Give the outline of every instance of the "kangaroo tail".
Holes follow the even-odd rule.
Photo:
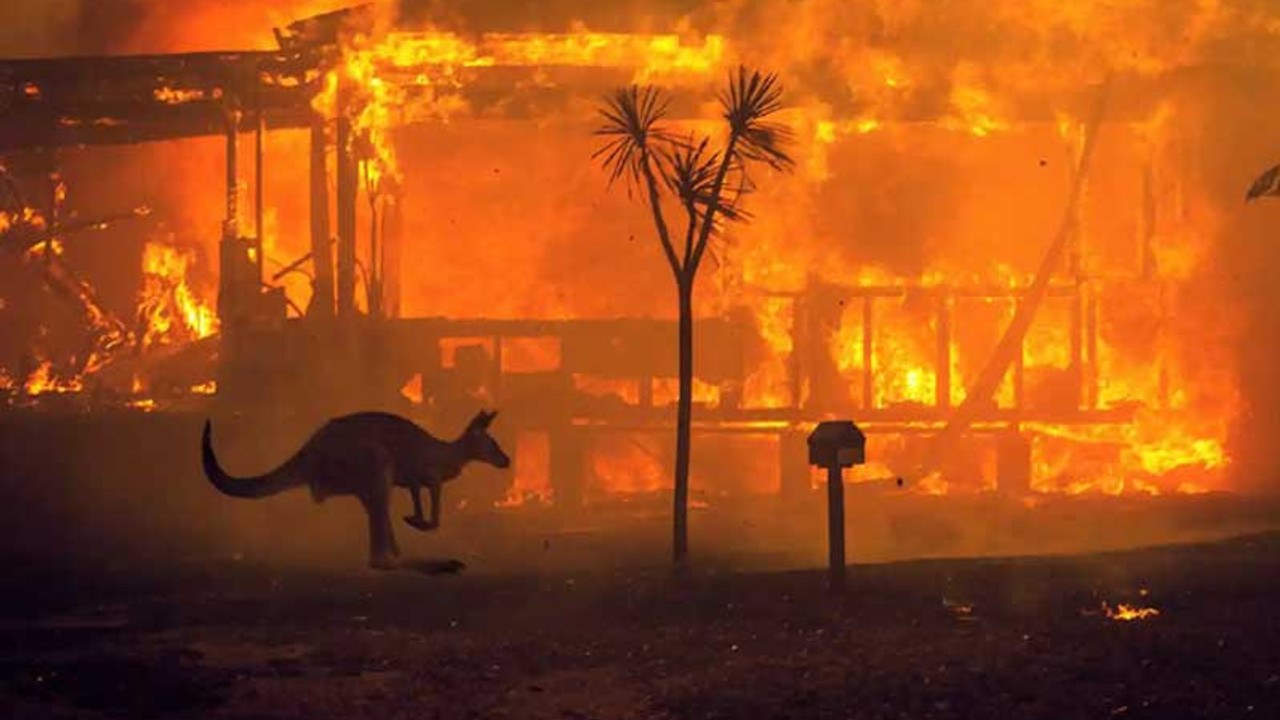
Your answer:
[[[263,475],[242,478],[230,475],[222,469],[214,452],[211,439],[211,423],[207,420],[203,430],[202,451],[203,468],[206,476],[213,486],[222,493],[229,496],[241,498],[260,498],[269,496],[305,484],[295,474],[292,467],[297,456],[275,469]]]

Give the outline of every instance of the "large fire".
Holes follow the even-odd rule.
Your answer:
[[[1196,2],[1174,12],[1151,0],[1082,3],[1000,2],[933,20],[919,3],[768,3],[771,13],[696,16],[661,32],[598,32],[579,25],[560,32],[460,32],[432,22],[389,30],[386,23],[346,36],[311,105],[325,119],[346,112],[360,147],[365,192],[372,198],[404,197],[408,242],[400,301],[407,315],[507,318],[670,317],[667,280],[642,213],[605,194],[602,180],[589,166],[588,123],[597,97],[572,84],[598,70],[613,82],[654,83],[701,98],[681,110],[680,131],[715,118],[710,89],[741,60],[777,69],[793,91],[787,121],[800,137],[798,176],[760,178],[752,223],[728,230],[699,294],[704,316],[745,312],[765,343],[741,387],[743,407],[770,410],[828,400],[827,389],[790,383],[803,299],[818,286],[831,286],[841,304],[819,345],[844,392],[823,413],[920,416],[930,429],[962,402],[1007,327],[1061,216],[1088,131],[1080,96],[1114,75],[1150,79],[1233,54],[1222,46],[1234,33],[1273,39],[1277,19],[1217,2]],[[1201,101],[1184,93],[1144,107],[1116,101],[1073,217],[1069,260],[1052,269],[1053,292],[1040,308],[1018,360],[993,395],[994,408],[1030,439],[1032,491],[1067,493],[1196,493],[1225,488],[1232,459],[1227,440],[1242,405],[1231,360],[1232,310],[1206,311],[1196,295],[1215,291],[1211,270],[1222,219],[1187,147],[1196,134],[1177,118],[1196,117]],[[189,341],[217,331],[210,300],[185,282],[194,256],[151,242],[143,250],[142,345]],[[659,490],[669,483],[662,448],[639,436],[601,441],[590,464],[601,486],[620,492]],[[526,433],[519,438],[517,482],[505,504],[551,497],[545,435]],[[576,391],[627,405],[672,403],[672,379],[652,378],[647,388],[627,380],[575,375]],[[298,257],[307,251],[305,211],[282,199],[270,209],[274,234],[267,256]],[[921,479],[915,490],[936,493],[995,486],[992,460],[978,457],[962,467],[979,476],[955,483],[948,472]],[[866,477],[890,477],[914,445],[902,430],[890,432]],[[478,108],[475,98],[489,71],[523,69],[501,99]],[[305,185],[305,155],[280,153],[270,169],[275,182]],[[699,381],[694,403],[710,412],[724,405],[722,387]],[[997,35],[970,53],[938,37],[985,37],[987,22]],[[207,44],[194,17],[182,25],[192,48]],[[271,148],[297,148],[297,136],[268,131]],[[543,108],[537,93],[555,89],[571,99]],[[532,118],[515,121],[501,113],[525,100]],[[166,88],[156,99],[183,104],[194,96]],[[1072,413],[1093,413],[1106,422],[1057,422]],[[418,377],[404,394],[420,403],[424,390]],[[48,367],[26,385],[50,386]],[[1226,316],[1211,333],[1206,319]],[[1169,23],[1143,22],[1163,12]],[[256,30],[243,43],[263,44]]]

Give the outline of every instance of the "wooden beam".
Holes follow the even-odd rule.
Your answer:
[[[862,409],[870,410],[875,408],[874,395],[874,354],[873,350],[874,336],[874,318],[873,297],[867,295],[863,300],[862,349],[862,368],[863,372],[862,393]]]
[[[327,148],[324,119],[317,115],[312,118],[310,133],[310,227],[313,269],[313,297],[307,313],[319,319],[332,317],[334,310],[334,271],[329,222],[329,198],[327,182],[328,177],[326,156]]]
[[[952,340],[951,321],[951,298],[945,295],[939,295],[937,299],[937,332],[936,343],[935,404],[939,409],[950,408],[951,370],[951,344]]]
[[[356,207],[358,188],[357,164],[354,154],[354,133],[347,112],[351,91],[340,82],[337,94],[337,131],[336,135],[337,179],[337,314],[341,317],[346,317],[354,314],[356,259]]]

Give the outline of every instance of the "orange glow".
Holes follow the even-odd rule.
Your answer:
[[[597,398],[611,398],[629,405],[638,405],[640,400],[640,389],[637,382],[629,380],[580,375],[575,374],[573,378],[574,388],[579,392]]]
[[[670,471],[661,459],[663,455],[662,443],[648,436],[624,436],[610,435],[599,439],[589,461],[589,471],[597,484],[589,499],[600,499],[600,493],[614,494],[623,496],[652,493],[670,489],[672,482]]]
[[[1123,603],[1114,608],[1104,602],[1102,605],[1105,615],[1110,619],[1123,622],[1138,620],[1144,620],[1159,616],[1162,613],[1157,608],[1135,606]]]
[[[212,93],[207,94],[202,90],[182,89],[163,87],[153,91],[153,97],[159,102],[174,105],[184,104],[212,99],[217,99],[221,97],[221,92],[216,90]]]
[[[502,341],[502,371],[509,373],[530,373],[553,372],[561,367],[561,346],[558,338],[532,338],[507,338]]]
[[[187,273],[193,256],[172,246],[150,241],[145,246],[142,259],[144,285],[139,301],[138,311],[144,325],[141,342],[146,347],[205,338],[216,332],[218,324],[215,311],[196,295],[188,284]]]
[[[152,412],[156,410],[157,404],[154,399],[147,398],[131,400],[127,403],[127,407],[144,412]]]
[[[678,379],[654,379],[652,387],[652,401],[655,406],[660,406],[676,405],[678,398]],[[709,408],[717,408],[720,403],[720,388],[694,378],[692,392],[692,401],[695,406],[703,406]]]
[[[68,393],[77,393],[83,390],[83,382],[79,377],[67,378],[59,377],[53,372],[52,363],[45,359],[27,379],[24,385],[24,391],[29,396],[35,396],[47,393],[61,394]]]
[[[416,373],[400,388],[400,395],[413,403],[418,405],[422,404],[424,398],[422,377],[421,373]]]
[[[532,502],[547,504],[552,502],[553,493],[550,476],[550,437],[544,432],[521,432],[517,434],[514,464],[515,468],[513,482],[504,499],[494,504],[498,507],[516,507]]]

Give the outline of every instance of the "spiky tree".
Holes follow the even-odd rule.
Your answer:
[[[790,170],[794,163],[785,149],[791,135],[787,128],[768,119],[780,110],[782,90],[776,76],[740,67],[729,76],[727,86],[719,98],[728,132],[723,149],[713,150],[710,138],[677,137],[663,127],[669,102],[657,88],[634,86],[618,89],[600,111],[606,123],[596,132],[607,140],[593,155],[607,171],[611,185],[620,179],[626,182],[629,194],[635,187],[643,191],[658,238],[677,287],[679,323],[678,348],[679,355],[677,421],[673,511],[673,558],[678,567],[686,561],[688,550],[688,485],[691,450],[691,420],[693,369],[693,293],[697,276],[711,239],[726,221],[740,221],[748,219],[740,204],[751,187],[747,172],[755,164],[782,171]],[[664,194],[678,202],[686,217],[683,242],[677,245],[663,211]]]

